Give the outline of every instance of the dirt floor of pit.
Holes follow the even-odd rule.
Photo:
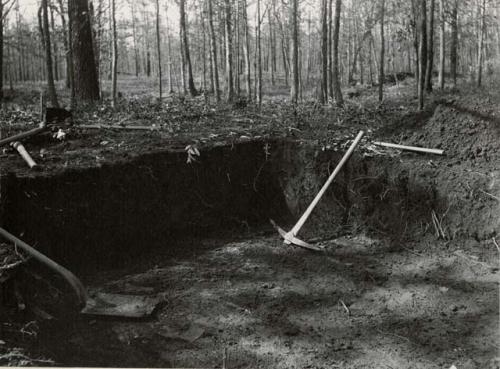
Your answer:
[[[497,368],[499,364],[498,346],[499,306],[498,280],[500,263],[493,243],[461,242],[444,243],[429,239],[396,248],[363,236],[322,242],[325,252],[318,253],[283,245],[275,234],[265,234],[246,240],[226,241],[204,240],[193,251],[176,258],[157,255],[152,265],[151,255],[144,255],[145,265],[138,260],[133,274],[127,269],[111,271],[93,277],[87,282],[107,291],[149,295],[161,294],[165,300],[150,320],[136,321],[81,317],[47,324],[40,349],[60,365],[101,366],[221,367],[238,368],[448,368]]]

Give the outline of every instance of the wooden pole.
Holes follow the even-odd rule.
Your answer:
[[[293,237],[295,237],[309,217],[317,204],[320,200],[343,166],[348,160],[364,134],[364,132],[360,131],[348,150],[343,157],[335,169],[321,189],[308,207],[304,213],[290,232]]]
[[[411,151],[441,155],[443,155],[444,151],[444,150],[437,149],[433,149],[418,147],[401,145],[375,141],[377,142],[372,142],[376,145],[392,148]]]

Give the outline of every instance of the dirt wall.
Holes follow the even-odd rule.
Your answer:
[[[277,180],[268,173],[269,168],[266,164],[265,142],[253,142],[201,150],[201,156],[193,163],[186,163],[187,156],[184,151],[160,151],[118,163],[106,164],[101,167],[67,171],[55,176],[38,175],[18,178],[4,175],[4,194],[2,223],[4,227],[57,260],[75,268],[89,260],[95,263],[112,262],[122,258],[129,258],[149,247],[169,247],[169,241],[181,236],[206,236],[217,230],[237,229],[244,232],[248,226],[257,224],[287,212]]]

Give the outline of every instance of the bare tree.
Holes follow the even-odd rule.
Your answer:
[[[290,93],[291,101],[295,104],[297,103],[299,90],[299,55],[298,24],[298,0],[292,0],[291,6],[292,6],[291,12],[292,34],[292,84]]]
[[[252,95],[251,92],[251,74],[250,51],[250,40],[248,20],[247,11],[247,4],[246,0],[242,0],[243,4],[242,5],[242,15],[244,26],[244,38],[245,38],[243,46],[244,50],[245,72],[245,81],[247,97],[250,101]]]
[[[328,102],[328,25],[327,20],[328,0],[321,0],[321,12],[320,10],[321,18],[321,86],[320,103],[324,104],[324,103]]]
[[[161,101],[162,97],[162,63],[161,52],[160,31],[160,11],[159,0],[156,0],[156,30],[157,52],[158,71],[159,93],[159,98]]]
[[[59,107],[59,105],[55,88],[54,78],[53,71],[53,65],[51,45],[51,40],[49,24],[48,5],[47,0],[42,0],[41,4],[43,15],[43,38],[45,45],[45,57],[47,72],[47,77],[48,93],[49,99],[53,107]]]
[[[111,33],[112,43],[112,62],[111,66],[112,80],[112,90],[111,94],[112,98],[112,106],[114,107],[117,102],[117,79],[118,57],[117,29],[116,24],[116,0],[111,0],[110,13],[111,27],[112,35]]]
[[[69,15],[70,21],[71,47],[73,58],[73,86],[72,90],[78,100],[91,101],[99,100],[99,94],[98,81],[95,62],[88,5],[87,0],[69,0],[68,5]]]
[[[256,62],[256,90],[255,88],[256,96],[256,100],[259,105],[262,103],[262,60],[261,37],[261,4],[260,0],[257,0],[256,29],[256,56],[255,54]]]
[[[439,16],[440,26],[440,45],[439,52],[440,50],[439,67],[439,76],[438,83],[440,89],[444,89],[445,77],[445,20],[446,22],[445,15],[445,0],[439,0],[439,10],[440,18]]]
[[[220,92],[219,81],[217,55],[217,50],[216,37],[213,20],[213,13],[212,0],[208,0],[208,15],[209,23],[210,39],[210,43],[212,66],[212,79],[214,87],[214,90],[217,102],[220,101]]]
[[[130,3],[131,10],[132,30],[132,37],[134,53],[134,57],[135,75],[137,78],[139,75],[139,52],[137,44],[137,36],[136,15],[136,2],[135,0],[131,0]]]
[[[434,48],[434,18],[435,0],[430,0],[429,19],[428,37],[427,48],[426,74],[425,77],[425,87],[426,91],[431,92],[432,90],[432,74],[433,70]]]
[[[233,57],[232,52],[233,48],[232,39],[231,0],[225,0],[225,31],[226,61],[226,77],[227,101],[234,101],[234,91],[233,68]]]
[[[4,21],[6,17],[10,11],[15,2],[12,0],[0,0],[0,103],[3,99],[3,70],[4,48]]]
[[[486,24],[485,22],[486,0],[482,0],[478,9],[479,23],[478,49],[477,62],[477,86],[480,87],[482,83],[483,57],[484,49],[484,37]]]
[[[338,50],[340,30],[340,20],[341,4],[341,0],[335,0],[334,24],[333,33],[333,44],[332,48],[333,54],[333,68],[332,72],[333,86],[335,102],[338,107],[342,107],[344,103],[341,90],[339,75],[339,59]]]
[[[385,0],[381,0],[380,9],[380,31],[381,43],[379,68],[379,75],[378,98],[381,103],[383,99],[384,74],[385,52],[385,46],[384,27],[385,5]]]
[[[451,35],[450,58],[450,67],[451,77],[453,82],[453,86],[456,87],[457,81],[457,75],[458,45],[458,0],[452,0],[451,28]]]
[[[426,0],[420,0],[420,35],[419,50],[420,58],[419,69],[418,92],[419,109],[423,111],[424,105],[424,99],[425,77],[426,73],[427,53],[427,37],[426,30],[427,26],[426,13]]]
[[[180,20],[180,31],[182,46],[182,54],[184,58],[183,68],[187,69],[187,81],[189,92],[191,96],[197,96],[197,91],[194,84],[191,60],[189,48],[188,38],[187,31],[185,5],[185,0],[179,0]]]

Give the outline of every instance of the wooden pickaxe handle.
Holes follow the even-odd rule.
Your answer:
[[[294,236],[296,236],[307,220],[316,206],[332,182],[343,166],[348,160],[364,134],[361,130],[335,169],[321,189],[313,200],[308,207],[304,213],[290,232]]]

